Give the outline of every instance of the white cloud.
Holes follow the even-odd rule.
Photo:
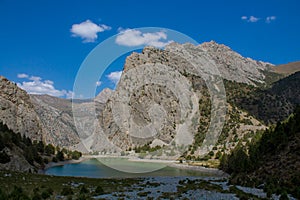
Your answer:
[[[259,21],[260,19],[256,17],[252,16],[250,16],[248,21],[253,23]]]
[[[41,80],[41,77],[33,76],[32,76],[27,79],[37,82]]]
[[[97,81],[96,84],[97,88],[98,87],[103,83],[101,81]]]
[[[122,74],[122,71],[114,71],[116,72],[111,72],[111,73],[107,75],[107,78],[115,84],[117,84],[119,81]]]
[[[116,38],[116,42],[118,45],[129,46],[133,46],[148,45],[156,47],[161,48],[174,41],[166,41],[167,37],[166,33],[162,31],[150,33],[142,33],[141,31],[132,29],[120,30],[120,28],[119,27],[120,33]]]
[[[241,19],[248,22],[254,23],[260,20],[260,18],[253,16],[247,17],[249,16],[242,16]]]
[[[81,37],[85,43],[90,42],[95,42],[95,41],[98,37],[98,33],[106,31],[111,29],[112,28],[104,24],[98,25],[89,20],[87,20],[79,24],[73,24],[71,30],[70,30],[72,34],[73,37]]]
[[[272,23],[270,22],[276,20],[276,16],[270,16],[266,17],[266,23]]]
[[[42,81],[42,78],[40,77],[34,76],[30,76],[30,77],[26,74],[18,74],[19,79],[21,77],[28,79],[26,80],[28,81],[24,81],[21,83],[17,83],[18,87],[19,87],[25,90],[30,94],[46,94],[57,97],[62,97],[71,98],[75,95],[74,94],[72,91],[60,90],[55,89],[53,81],[49,80]],[[23,76],[26,75],[28,76]]]
[[[241,19],[243,20],[247,20],[249,18],[246,16],[242,16]]]
[[[23,73],[21,74],[17,74],[17,77],[20,78],[28,78],[28,75]]]

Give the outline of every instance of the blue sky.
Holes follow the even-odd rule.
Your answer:
[[[85,0],[87,1],[48,0],[40,1],[0,0],[0,74],[17,83],[32,93],[48,93],[55,96],[68,97],[72,94],[74,81],[78,70],[86,57],[99,43],[113,35],[129,29],[143,27],[161,27],[175,30],[185,34],[200,43],[212,40],[227,45],[244,56],[277,64],[281,64],[300,60],[300,16],[299,12],[300,4],[299,0],[265,0],[239,1],[227,0],[193,1],[189,0],[181,1],[160,1],[156,0],[148,1],[133,0],[115,1]],[[122,69],[124,61],[124,56],[112,64],[103,75],[97,91],[105,87],[113,88]],[[158,32],[154,33],[147,38],[130,30],[127,34],[132,40],[127,38],[119,43],[127,46],[130,42],[147,45],[152,42],[168,41],[168,36]],[[133,39],[140,39],[138,42]]]

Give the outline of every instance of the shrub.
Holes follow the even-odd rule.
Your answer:
[[[95,195],[99,195],[104,194],[104,191],[102,187],[101,186],[97,186],[95,190]]]
[[[82,185],[80,189],[80,194],[85,194],[89,192],[89,191],[86,187],[85,185]]]
[[[10,162],[10,158],[7,154],[6,152],[0,152],[0,163],[4,164]]]
[[[74,193],[71,187],[67,186],[63,187],[63,188],[61,192],[61,195],[66,196],[71,195],[75,194]]]

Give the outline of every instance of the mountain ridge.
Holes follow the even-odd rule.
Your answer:
[[[153,47],[145,47],[141,53],[132,53],[126,60],[123,73],[115,91],[105,89],[93,99],[87,101],[62,99],[45,95],[28,95],[22,90],[22,95],[31,110],[27,113],[34,115],[34,126],[42,138],[48,143],[78,149],[86,153],[90,151],[110,153],[149,144],[153,147],[153,138],[143,139],[134,138],[132,142],[127,135],[121,135],[122,131],[115,123],[112,113],[117,101],[123,98],[124,94],[130,94],[122,87],[122,82],[132,78],[136,75],[140,75],[138,71],[139,67],[144,65],[148,66],[149,73],[156,73],[160,66],[167,66],[176,71],[175,78],[167,78],[166,81],[180,81],[185,79],[190,83],[196,99],[202,99],[205,95],[209,97],[209,92],[203,77],[199,77],[199,71],[209,80],[215,72],[211,70],[209,66],[218,67],[220,75],[224,78],[226,91],[233,99],[226,104],[230,117],[224,116],[229,122],[225,121],[220,140],[214,153],[222,150],[222,145],[229,149],[233,148],[235,144],[234,140],[240,140],[252,131],[267,127],[258,120],[265,119],[260,117],[251,106],[244,106],[243,98],[249,98],[249,91],[260,90],[261,85],[270,85],[271,80],[278,80],[271,77],[275,66],[269,63],[258,61],[243,57],[228,47],[212,41],[198,45],[170,43],[164,51]],[[206,131],[210,122],[211,113],[203,118],[194,118],[189,120],[194,121],[187,127],[180,125],[180,105],[178,97],[174,96],[174,91],[164,88],[160,85],[146,84],[141,91],[135,90],[129,102],[132,120],[141,125],[149,123],[157,112],[163,114],[160,106],[167,110],[168,114],[166,121],[162,121],[164,127],[159,137],[161,141],[155,140],[156,144],[166,144],[170,143],[179,127],[187,133],[191,132],[196,139],[202,142],[204,132],[199,130],[200,126]],[[16,85],[1,77],[2,88],[14,88],[0,91],[0,95],[2,99],[1,105],[11,97],[3,95],[5,90],[19,91]],[[192,149],[187,151],[187,155],[196,156],[200,154],[197,144]],[[293,106],[288,103],[282,118],[291,112]],[[232,91],[239,92],[244,87],[246,92],[240,97]],[[120,142],[121,148],[113,142],[115,136],[121,136],[117,141]],[[157,110],[149,114],[147,110],[150,104],[155,105],[152,109]],[[209,106],[209,99],[203,104],[195,105],[202,108]],[[284,83],[276,83],[268,91],[274,90]],[[250,105],[256,105],[258,97],[253,93],[254,97]],[[196,116],[201,115],[202,110],[193,110]],[[236,85],[235,90],[225,82],[230,80],[232,85]],[[0,120],[6,119],[5,114],[0,115]],[[129,77],[126,73],[136,69]],[[74,122],[74,111],[77,117]],[[15,100],[10,104],[14,107]],[[269,95],[271,99],[276,96]],[[239,122],[243,126],[238,127]],[[202,123],[207,124],[202,127]],[[266,94],[262,91],[261,95]],[[264,105],[267,100],[262,102]],[[11,122],[11,126],[15,125]]]

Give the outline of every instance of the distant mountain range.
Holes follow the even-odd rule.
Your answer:
[[[210,112],[211,101],[207,80],[219,74],[224,79],[227,101],[225,107],[228,113],[224,117],[225,123],[218,141],[214,146],[205,147],[212,152],[210,158],[215,159],[218,152],[230,152],[237,144],[251,138],[257,130],[265,129],[269,125],[288,117],[299,102],[300,90],[300,62],[277,66],[243,57],[226,46],[212,41],[199,45],[171,43],[164,51],[151,47],[145,47],[142,53],[134,53],[127,57],[122,76],[115,92],[105,88],[96,98],[87,101],[77,100],[70,100],[44,95],[30,95],[4,77],[0,76],[0,122],[5,123],[13,132],[24,134],[34,140],[41,140],[51,144],[87,152],[113,153],[145,146],[151,148],[157,146],[169,146],[159,155],[153,154],[152,157],[160,157],[176,159],[169,152],[181,152],[171,146],[182,138],[176,138],[176,134],[180,132],[184,136],[191,135],[192,141],[190,148],[181,153],[185,158],[194,159],[205,156],[200,147],[205,140],[205,134],[209,127],[212,114]],[[182,86],[171,87],[166,84],[173,82],[181,83],[186,80],[192,85],[188,94],[195,95],[182,97],[187,99],[186,107],[190,104],[197,105],[199,109],[188,111],[195,115],[185,125],[181,120],[182,104],[175,90],[183,90]],[[162,80],[156,80],[155,77],[164,65],[170,67],[169,72]],[[129,134],[129,130],[133,131],[144,130],[151,137],[142,138]],[[151,129],[141,129],[155,121],[159,122],[159,127]],[[121,116],[115,117],[121,103],[128,110],[127,114],[120,110]],[[139,86],[139,77],[143,77],[143,72],[149,77],[143,80],[144,85]],[[156,130],[160,130],[155,137],[150,135]],[[220,122],[215,122],[216,126],[220,126]],[[217,66],[218,72],[212,71]]]

